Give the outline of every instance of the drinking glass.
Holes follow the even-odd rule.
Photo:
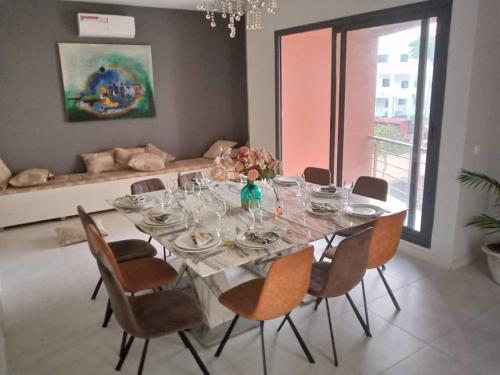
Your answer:
[[[195,185],[193,184],[187,184],[183,186],[185,197],[187,199],[189,194],[193,194],[195,189]]]
[[[168,213],[172,213],[174,202],[174,197],[173,193],[171,189],[167,188],[164,193],[164,203]]]
[[[261,206],[260,201],[256,199],[253,199],[249,201],[248,208],[252,218],[252,223],[251,230],[255,230],[256,224],[256,219],[255,215],[260,212],[260,220],[262,223],[262,219]]]
[[[155,194],[154,199],[158,207],[163,208],[164,208],[166,204],[165,200],[165,196],[163,192],[159,192]]]
[[[346,194],[346,204],[349,205],[350,196],[352,192],[353,188],[353,182],[351,181],[346,181],[348,180],[344,181],[343,186],[344,193]]]
[[[215,198],[213,203],[215,211],[217,215],[218,219],[216,230],[218,237],[222,236],[221,235],[222,225],[222,218],[226,213],[226,203],[223,199]]]

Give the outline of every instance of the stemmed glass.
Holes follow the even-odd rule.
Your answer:
[[[309,183],[305,183],[300,198],[299,196],[299,201],[301,205],[303,210],[305,211],[308,206],[310,205],[311,199],[311,194],[310,187]]]
[[[346,195],[346,199],[347,207],[349,204],[350,196],[352,192],[353,188],[353,182],[351,181],[347,181],[346,179],[343,184],[343,189]]]
[[[256,224],[256,216],[255,218],[256,213],[260,213],[260,221],[262,221],[262,217],[261,206],[260,201],[257,199],[251,199],[248,204],[248,209],[251,215],[252,219],[252,225],[249,230],[255,230]]]
[[[218,220],[216,230],[217,235],[220,239],[221,236],[222,224],[222,218],[226,213],[226,203],[223,199],[215,198],[214,199],[213,203],[215,211],[215,212],[218,218]]]

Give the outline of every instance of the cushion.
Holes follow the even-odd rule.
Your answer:
[[[237,142],[230,141],[224,140],[217,140],[203,155],[203,157],[208,158],[215,159],[218,155],[219,157],[221,153],[228,148],[232,148],[237,145]]]
[[[116,170],[114,155],[113,150],[106,151],[97,153],[81,154],[81,156],[86,167],[88,173],[94,174],[109,171]]]
[[[35,186],[39,185],[44,184],[50,179],[54,177],[50,171],[46,169],[34,168],[35,169],[30,169],[22,171],[22,172],[10,179],[9,184],[15,187],[20,187]]]
[[[3,161],[4,160],[0,159],[0,191],[6,189],[7,186],[9,181],[12,176],[12,174],[10,170],[7,166]]]
[[[137,154],[133,156],[130,160],[129,165],[132,169],[139,171],[156,171],[163,170],[165,167],[164,160],[159,156],[155,154],[147,153],[140,153],[142,154]]]
[[[177,158],[167,152],[160,149],[150,143],[149,142],[146,146],[145,151],[148,153],[154,154],[159,156],[163,159],[165,166],[169,162],[173,161]]]
[[[137,154],[144,153],[146,148],[142,147],[138,147],[140,148],[115,148],[114,151],[114,156],[117,169],[129,169],[129,164],[131,157]]]
[[[55,228],[55,231],[58,238],[58,242],[60,246],[65,246],[81,242],[88,240],[87,239],[84,229],[81,225],[70,225],[72,226],[60,227]],[[102,221],[98,219],[94,219],[95,222],[98,229],[103,236],[105,236],[108,234],[102,225]]]

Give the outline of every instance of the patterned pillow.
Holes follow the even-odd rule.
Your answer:
[[[129,166],[131,168],[138,171],[155,171],[164,170],[165,166],[164,160],[160,156],[150,153],[142,153],[134,156],[130,159]]]
[[[54,177],[52,173],[48,169],[35,168],[33,169],[24,170],[12,178],[10,179],[9,183],[11,186],[18,187],[36,186],[39,185],[44,184],[50,179]]]
[[[237,145],[237,142],[230,141],[224,140],[217,140],[203,155],[203,157],[207,158],[214,159],[219,156],[222,152],[228,148],[232,149],[233,147]]]
[[[115,163],[114,154],[113,150],[106,151],[97,153],[81,154],[81,156],[86,167],[88,173],[95,174],[103,172],[112,171],[117,169]]]
[[[7,166],[3,161],[4,160],[0,159],[0,191],[5,189],[8,185],[9,181],[12,176],[12,174],[10,170]]]

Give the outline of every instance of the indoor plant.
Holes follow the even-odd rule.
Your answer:
[[[467,222],[465,226],[473,226],[486,231],[489,235],[500,232],[500,216],[499,212],[500,202],[500,181],[497,180],[482,173],[465,170],[462,170],[456,179],[467,186],[474,188],[479,188],[486,191],[495,194],[495,199],[493,205],[493,216],[485,213],[471,217]],[[498,240],[486,242],[481,249],[487,254],[489,268],[493,279],[496,283],[500,284],[500,243]]]
[[[236,158],[235,167],[235,171],[247,177],[247,184],[241,189],[241,206],[247,210],[249,201],[255,199],[261,202],[262,194],[260,189],[255,183],[256,180],[271,179],[279,172],[280,166],[280,162],[273,157],[269,152],[259,147],[241,147]]]

